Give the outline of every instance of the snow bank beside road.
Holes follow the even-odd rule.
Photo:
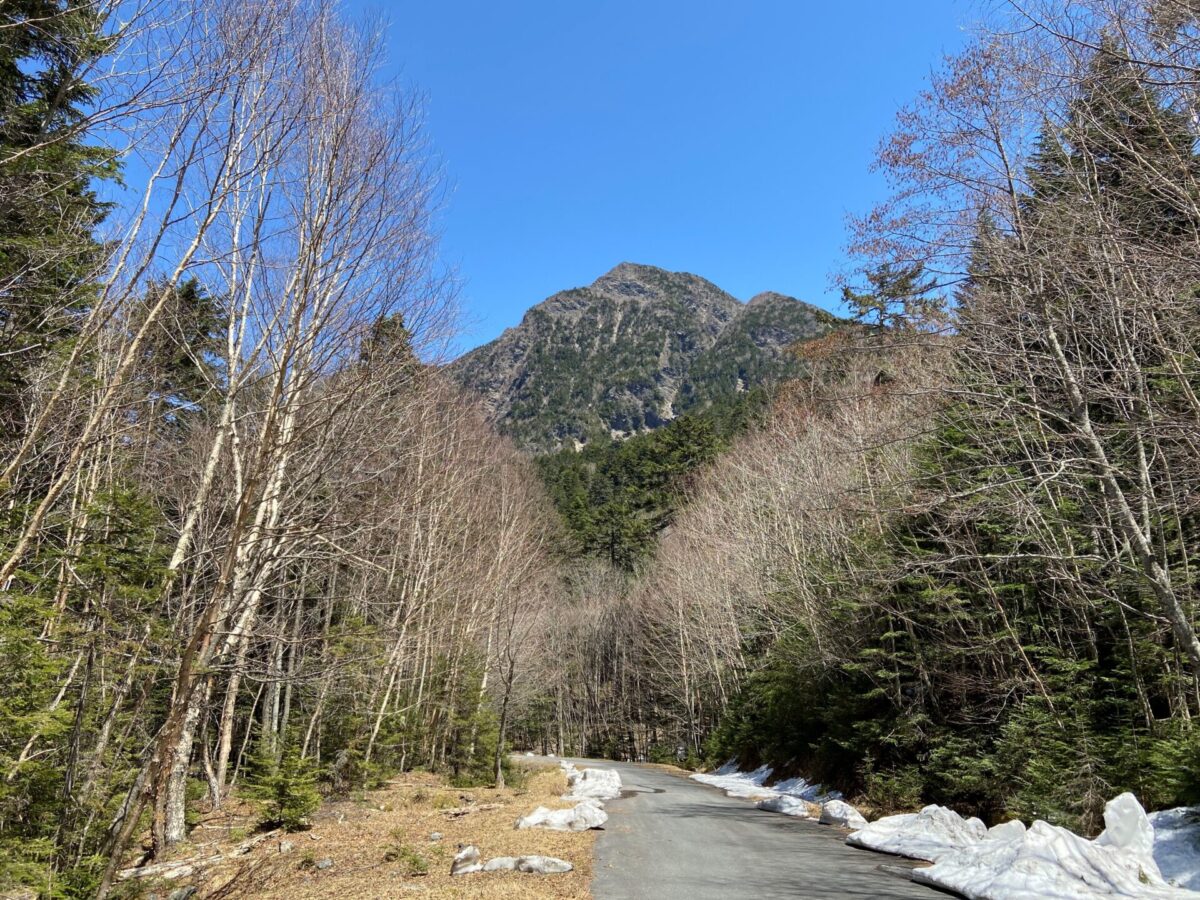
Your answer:
[[[927,807],[919,813],[887,817],[867,826],[846,839],[853,845],[935,862],[933,866],[913,871],[913,880],[960,893],[971,900],[1031,900],[1045,897],[1060,900],[1095,900],[1118,897],[1160,900],[1200,898],[1200,894],[1169,886],[1155,861],[1156,837],[1149,818],[1132,794],[1121,794],[1105,807],[1105,832],[1093,842],[1064,829],[1039,820],[1027,829],[1019,822],[1010,822],[986,830],[978,819],[965,819],[942,807]]]
[[[566,777],[570,789],[563,799],[577,804],[570,809],[552,810],[545,807],[538,807],[532,812],[516,821],[516,829],[539,828],[562,831],[580,831],[602,827],[609,817],[603,808],[603,801],[619,797],[621,789],[621,780],[616,770],[595,768],[577,769],[570,761],[561,761],[560,766]]]
[[[587,768],[580,771],[573,767],[566,771],[570,791],[562,798],[568,800],[609,800],[619,798],[621,791],[621,780],[619,774],[613,769]]]
[[[757,808],[796,817],[815,819],[821,815],[821,805],[794,796],[786,795],[781,795],[760,800],[756,804]]]
[[[781,781],[769,787],[765,785],[774,771],[770,766],[762,766],[751,772],[738,771],[736,761],[730,761],[711,774],[692,774],[692,779],[724,790],[729,797],[755,799],[759,808],[788,815],[811,818],[821,813],[811,808],[827,801],[841,799],[841,794],[837,792],[826,792],[821,785],[813,784],[799,777]]]
[[[777,796],[779,792],[764,787],[764,783],[769,779],[774,769],[768,766],[762,766],[750,773],[738,771],[734,761],[730,761],[711,774],[694,774],[689,776],[694,780],[717,787],[725,791],[728,796],[753,799]]]
[[[1024,900],[1028,898],[1060,898],[1074,900],[1099,900],[1116,897],[1138,898],[1142,900],[1180,900],[1185,897],[1200,898],[1200,894],[1168,886],[1152,862],[1126,849],[1102,845],[1040,820],[1017,836],[1015,829],[986,837],[974,845],[946,855],[930,868],[913,870],[913,880],[962,893],[971,900]]]
[[[839,791],[826,791],[822,785],[810,783],[800,776],[775,783],[770,789],[783,795],[795,797],[814,803],[819,803],[830,800],[839,800],[843,797]]]
[[[917,813],[886,817],[870,824],[836,793],[828,793],[800,778],[765,786],[773,773],[769,766],[742,773],[732,761],[711,774],[691,775],[694,780],[723,789],[729,796],[756,800],[758,808],[859,829],[846,839],[852,846],[933,862],[932,867],[914,870],[913,880],[961,894],[971,900],[1097,900],[1121,896],[1141,900],[1200,900],[1200,807],[1169,810],[1148,816],[1132,794],[1123,794],[1110,801],[1105,810],[1105,832],[1093,841],[1040,820],[1028,828],[1017,820],[988,828],[977,818],[966,819],[944,806],[928,806]]]
[[[841,800],[834,799],[822,804],[819,820],[820,824],[855,829],[860,829],[868,825],[866,820],[855,807]]]
[[[1200,807],[1181,807],[1152,813],[1148,817],[1154,831],[1153,856],[1164,878],[1172,884],[1200,892]]]
[[[868,824],[848,837],[846,843],[865,849],[935,862],[947,854],[964,848],[981,840],[987,832],[986,825],[977,818],[964,819],[954,811],[935,805],[929,805],[918,813],[889,816]]]

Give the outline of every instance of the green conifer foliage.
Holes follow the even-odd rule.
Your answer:
[[[101,248],[92,234],[109,209],[96,195],[96,182],[117,176],[112,153],[87,143],[85,111],[95,92],[85,79],[89,68],[109,47],[96,5],[62,0],[11,0],[0,7],[0,286],[5,300],[0,306],[0,440],[8,440],[21,428],[20,392],[30,373],[56,344],[68,338],[93,294]]]
[[[570,544],[567,553],[602,558],[623,571],[633,572],[653,554],[657,537],[670,523],[691,478],[728,446],[734,437],[751,427],[761,415],[768,398],[760,389],[700,413],[685,414],[659,430],[620,441],[593,442],[580,451],[568,449],[537,459],[541,475],[566,527]]]
[[[301,757],[298,749],[291,741],[278,755],[269,742],[261,742],[252,762],[243,795],[259,803],[261,811],[261,825],[265,827],[280,827],[290,831],[302,830],[310,826],[310,817],[320,807],[321,799],[316,787],[317,775],[312,762]]]

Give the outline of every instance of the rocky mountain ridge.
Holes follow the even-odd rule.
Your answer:
[[[765,291],[745,304],[702,277],[623,262],[588,286],[562,291],[531,308],[518,326],[506,330],[499,338],[465,354],[448,367],[452,378],[482,397],[489,415],[500,430],[531,450],[546,450],[599,438],[620,437],[657,428],[680,414],[705,408],[759,385],[769,385],[794,373],[797,364],[788,347],[825,334],[843,322],[829,313],[782,294]]]

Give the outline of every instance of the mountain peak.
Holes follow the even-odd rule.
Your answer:
[[[681,413],[701,409],[757,385],[773,383],[792,374],[797,362],[786,350],[794,343],[826,334],[839,320],[786,296],[766,291],[746,305],[700,276],[624,261],[586,287],[565,290],[530,308],[519,325],[453,363],[448,372],[463,386],[479,394],[497,427],[531,450],[545,450],[656,429]]]
[[[748,301],[747,306],[752,306],[761,305],[767,303],[783,301],[795,301],[795,298],[772,291],[765,291],[757,294]]]
[[[615,280],[635,280],[643,278],[665,276],[673,274],[662,268],[628,261],[624,261],[618,264],[598,278],[593,284],[599,284],[606,281]]]
[[[738,305],[738,301],[707,280],[686,272],[676,272],[649,265],[630,262],[622,262],[596,280],[590,287],[595,290],[635,297],[653,297],[669,295],[684,299],[691,298],[698,303],[714,302],[718,305],[729,307],[730,312]]]

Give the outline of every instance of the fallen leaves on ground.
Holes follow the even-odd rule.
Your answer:
[[[267,900],[312,900],[331,897],[340,900],[411,897],[504,899],[515,898],[588,898],[595,832],[571,833],[514,829],[515,820],[540,805],[563,809],[571,805],[559,798],[568,788],[558,767],[531,769],[523,785],[515,789],[455,788],[438,776],[413,772],[357,799],[326,803],[316,816],[311,831],[277,836],[255,847],[251,853],[206,874],[196,900],[251,898]],[[510,872],[481,873],[450,877],[450,864],[460,845],[477,845],[484,860],[500,856],[543,855],[569,860],[575,868],[571,873],[543,876]],[[176,882],[154,892],[165,897],[180,883]],[[239,830],[232,828],[227,844],[232,847]],[[433,833],[441,833],[441,841],[430,840]]]

